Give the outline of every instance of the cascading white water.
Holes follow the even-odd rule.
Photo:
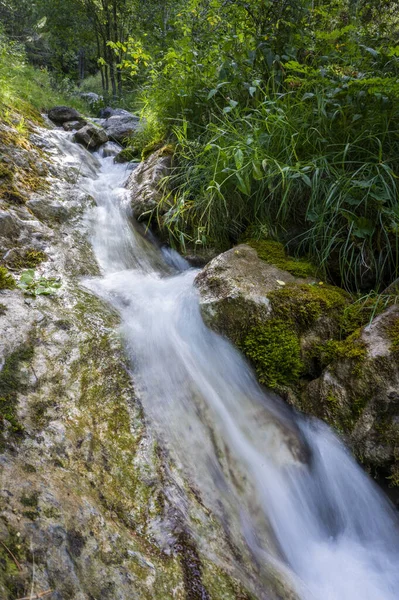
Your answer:
[[[227,513],[234,537],[241,536],[259,565],[260,587],[266,586],[271,569],[286,580],[302,600],[396,600],[399,596],[399,526],[396,512],[376,485],[367,477],[328,427],[317,421],[294,414],[281,401],[264,393],[243,358],[226,340],[207,329],[201,318],[198,299],[193,283],[196,273],[173,251],[161,251],[147,241],[131,223],[126,192],[122,185],[128,173],[123,165],[114,164],[113,158],[99,155],[96,176],[86,176],[84,186],[94,197],[98,206],[90,216],[93,229],[93,246],[104,276],[83,283],[110,303],[120,312],[123,332],[146,413],[164,440],[172,449],[186,473],[201,491],[205,502],[221,520]]]

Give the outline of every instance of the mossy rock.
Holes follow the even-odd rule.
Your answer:
[[[32,269],[36,267],[41,263],[47,259],[47,255],[43,251],[37,250],[33,248],[15,248],[8,253],[6,263],[8,267],[15,270],[28,269]]]

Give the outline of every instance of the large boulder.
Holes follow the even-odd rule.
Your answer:
[[[104,130],[97,127],[93,125],[89,124],[80,129],[75,133],[74,140],[84,146],[90,150],[95,150],[108,141],[108,135]]]
[[[399,306],[395,305],[386,309],[368,325],[376,307],[372,300],[365,303],[353,301],[348,294],[339,288],[326,285],[314,278],[297,278],[281,267],[284,263],[284,254],[273,253],[280,268],[261,259],[262,247],[256,244],[259,252],[247,245],[240,245],[216,257],[197,275],[195,282],[199,292],[201,309],[204,319],[211,328],[231,339],[241,349],[252,364],[260,382],[272,388],[299,410],[323,420],[333,427],[349,445],[357,458],[375,475],[388,478],[389,482],[399,486],[399,468],[397,459],[399,455]],[[286,258],[286,264],[291,271],[295,269],[294,259]]]
[[[81,116],[77,110],[73,108],[65,106],[56,106],[49,110],[48,115],[51,121],[58,125],[61,125],[66,122],[73,121],[77,121],[81,120]]]
[[[294,282],[295,278],[291,274],[261,260],[255,250],[249,246],[242,244],[216,257],[200,272],[195,281],[200,293],[201,310],[205,321],[215,330],[225,335],[235,342],[239,341],[242,332],[247,330],[257,319],[266,320],[271,315],[270,293],[288,282]]]
[[[115,114],[106,119],[103,125],[110,139],[122,144],[124,143],[138,131],[140,127],[140,118],[126,111],[122,114]]]
[[[160,215],[166,213],[166,204],[164,207],[160,204],[165,192],[165,187],[162,179],[169,174],[172,162],[172,158],[170,154],[166,154],[161,150],[153,154],[139,165],[132,173],[126,182],[126,186],[130,193],[130,199],[133,215],[137,220],[142,221],[148,220],[151,216],[154,210],[158,210]]]

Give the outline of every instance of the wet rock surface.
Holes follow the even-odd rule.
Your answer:
[[[364,346],[364,355],[360,364],[356,364],[349,358],[336,361],[323,371],[322,375],[308,386],[305,405],[308,411],[329,422],[342,432],[356,455],[370,470],[371,474],[386,477],[392,483],[399,485],[399,466],[397,461],[399,450],[399,306],[392,306],[375,318],[373,322],[362,330],[360,338]]]
[[[117,330],[119,324],[115,313],[85,290],[80,278],[97,276],[99,271],[88,241],[86,212],[94,202],[80,185],[95,168],[95,159],[89,155],[63,163],[59,145],[71,143],[38,128],[32,138],[32,151],[39,149],[48,173],[48,187],[41,192],[27,192],[27,203],[18,207],[2,204],[0,243],[2,264],[13,265],[16,280],[24,267],[18,263],[28,249],[42,252],[40,264],[34,269],[38,277],[56,278],[63,284],[55,296],[27,297],[18,289],[0,291],[0,351],[1,357],[0,396],[7,398],[7,411],[2,404],[0,431],[0,597],[9,600],[51,591],[51,600],[188,598],[250,598],[234,575],[239,575],[231,555],[229,534],[212,519],[197,490],[192,491],[152,435],[130,377],[129,370]],[[246,581],[260,599],[265,597],[252,575]]]
[[[75,134],[74,138],[77,143],[79,143],[89,150],[95,150],[108,141],[108,136],[106,132],[102,129],[93,125],[87,125],[82,128],[78,130]]]
[[[162,180],[169,174],[172,161],[171,155],[164,155],[162,149],[151,155],[134,169],[126,184],[130,193],[133,216],[140,221],[149,220],[154,210],[156,210],[158,215],[164,214],[168,208],[165,202],[165,206],[159,205],[165,194],[165,187]]]
[[[260,382],[273,388],[291,404],[305,413],[322,419],[338,431],[358,459],[369,471],[371,475],[382,479],[386,478],[389,485],[399,485],[399,473],[397,461],[399,449],[399,306],[392,306],[381,313],[371,324],[359,329],[358,323],[348,324],[349,299],[343,290],[320,284],[310,278],[300,279],[260,259],[256,251],[247,245],[240,245],[216,257],[197,275],[196,280],[203,317],[210,327],[234,341],[247,356],[255,369]],[[342,331],[351,326],[346,335]]]

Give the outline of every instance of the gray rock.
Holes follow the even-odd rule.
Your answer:
[[[124,109],[117,108],[115,109],[111,107],[107,107],[102,109],[101,109],[98,116],[102,119],[107,119],[112,116],[133,116],[132,113],[131,113]]]
[[[365,356],[356,364],[350,357],[336,361],[322,372],[321,376],[310,383],[306,391],[306,408],[320,418],[325,420],[342,432],[357,457],[374,473],[384,476],[389,475],[395,482],[399,482],[399,466],[397,460],[399,449],[399,367],[398,350],[393,343],[394,336],[399,344],[399,305],[391,307],[375,318],[371,325],[362,330],[360,341],[364,346]]]
[[[200,293],[200,299],[201,311],[205,320],[213,329],[227,336],[234,341],[238,341],[239,333],[249,328],[255,319],[267,320],[271,313],[271,309],[268,295],[273,291],[281,288],[281,282],[286,283],[300,281],[285,271],[273,266],[258,258],[257,251],[247,245],[240,245],[218,256],[208,263],[195,279],[195,283]]]
[[[51,121],[59,125],[60,125],[66,122],[72,121],[76,121],[81,119],[79,112],[75,109],[70,107],[64,106],[57,106],[49,110],[48,115]]]
[[[69,217],[69,210],[63,203],[56,200],[50,200],[45,197],[38,197],[30,200],[25,204],[30,210],[40,221],[47,222],[60,222],[66,221]]]
[[[116,157],[121,151],[121,146],[115,142],[110,141],[103,145],[101,149],[101,153],[103,157],[109,157],[111,156]]]
[[[108,135],[104,130],[97,127],[89,124],[84,127],[76,132],[73,140],[90,150],[94,150],[104,144],[108,141]]]
[[[132,137],[140,128],[140,118],[130,113],[119,115],[121,114],[110,116],[103,125],[110,139],[122,144],[126,142],[127,139]]]
[[[78,95],[90,105],[95,104],[101,101],[103,101],[103,96],[101,96],[93,92],[83,92]]]
[[[165,213],[168,207],[160,205],[160,201],[162,200],[165,190],[162,180],[168,175],[172,164],[172,159],[170,155],[166,156],[162,155],[162,151],[158,151],[141,163],[134,170],[127,181],[126,186],[130,192],[130,199],[133,215],[138,221],[148,220],[155,209],[157,209],[161,215]]]
[[[87,121],[83,120],[70,121],[63,124],[63,127],[65,131],[69,131],[78,130],[82,128],[87,125]]]
[[[5,237],[13,239],[18,237],[21,232],[22,224],[19,219],[10,213],[4,210],[0,210],[0,237]]]

